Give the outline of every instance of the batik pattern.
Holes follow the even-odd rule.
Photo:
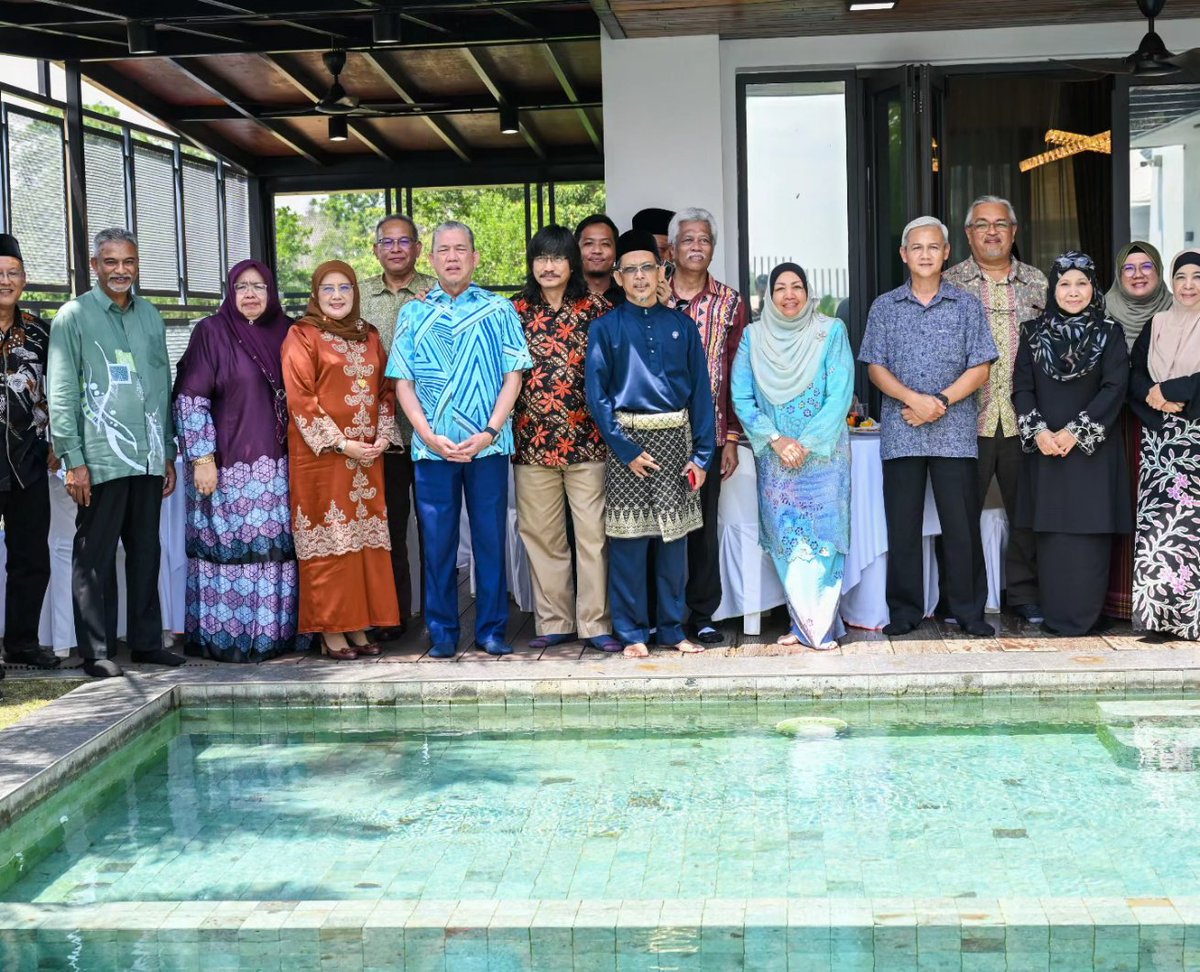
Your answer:
[[[1143,428],[1139,480],[1134,570],[1133,609],[1134,627],[1173,634],[1184,639],[1200,640],[1200,420],[1190,421],[1176,415],[1165,415],[1161,431]]]
[[[653,457],[661,468],[647,476],[638,477],[612,453],[608,454],[606,469],[606,535],[616,538],[660,537],[666,542],[674,541],[701,527],[703,523],[699,492],[691,488],[684,471],[692,452],[692,432],[686,411],[657,415],[630,415],[618,411],[617,418],[627,436]],[[626,423],[638,421],[638,428]]]

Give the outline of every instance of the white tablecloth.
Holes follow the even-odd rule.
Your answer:
[[[77,508],[59,477],[51,475],[49,485],[51,513],[49,540],[51,564],[51,579],[42,608],[39,627],[39,641],[63,656],[76,646],[71,593],[71,558]],[[164,627],[170,632],[183,632],[185,620],[186,557],[184,538],[185,514],[182,464],[177,460],[177,489],[164,501],[160,521],[160,540],[162,548],[159,582],[159,591]],[[125,582],[123,549],[118,547],[117,560],[118,592],[119,598],[118,635],[125,634]],[[6,585],[6,547],[0,543],[0,631],[4,622],[4,592]]]

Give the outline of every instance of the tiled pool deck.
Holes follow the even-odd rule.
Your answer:
[[[0,968],[289,969],[607,969],[973,970],[1200,969],[1200,898],[826,898],[614,900],[159,901],[80,905],[0,904]],[[885,719],[900,714],[934,717],[948,699],[1002,709],[1028,698],[1100,693],[1111,699],[1155,690],[1200,699],[1200,648],[1183,645],[1145,645],[1127,632],[1068,642],[1045,639],[1013,622],[997,640],[955,639],[953,630],[930,624],[915,636],[891,640],[861,633],[836,653],[779,653],[770,645],[740,644],[694,657],[664,651],[639,661],[568,648],[532,653],[525,638],[516,655],[498,660],[470,651],[449,664],[428,660],[412,635],[380,660],[335,664],[308,655],[249,667],[201,664],[86,685],[0,734],[0,826],[39,804],[55,790],[179,706],[198,705],[229,725],[254,731],[261,707],[285,707],[298,728],[312,730],[316,719],[362,722],[362,706],[381,728],[395,723],[397,707],[421,707],[437,725],[484,726],[498,711],[536,728],[555,728],[583,713],[618,726],[624,713],[664,699],[685,706],[735,700],[768,706],[799,700],[863,699]]]

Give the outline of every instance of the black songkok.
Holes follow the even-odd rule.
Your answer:
[[[640,211],[633,216],[631,226],[633,230],[637,230],[653,234],[666,236],[669,232],[669,225],[674,215],[672,211],[660,208],[647,208]]]
[[[0,233],[0,257],[12,257],[24,263],[19,243],[16,237],[9,234]]]
[[[657,263],[658,257],[658,250],[657,243],[652,233],[642,230],[632,229],[622,234],[617,240],[616,253],[617,264],[626,253],[644,251],[653,254]]]

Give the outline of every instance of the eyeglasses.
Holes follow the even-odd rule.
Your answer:
[[[319,288],[319,293],[325,296],[332,296],[336,294],[348,295],[353,293],[354,288],[352,284],[347,283],[338,285],[321,285]]]
[[[658,268],[658,264],[648,262],[635,266],[617,267],[616,272],[635,277],[639,275],[652,275]]]
[[[1148,261],[1140,264],[1126,263],[1121,268],[1121,272],[1124,276],[1131,277],[1136,276],[1139,272],[1144,275],[1148,275],[1156,271],[1155,263]]]
[[[376,246],[385,251],[389,251],[396,248],[407,249],[413,246],[418,240],[406,236],[395,238],[385,237],[376,239]]]
[[[242,294],[250,293],[263,294],[267,293],[268,289],[267,284],[263,283],[240,282],[234,285],[235,292]]]
[[[18,282],[26,277],[23,269],[7,271],[0,271],[0,282],[7,282],[9,281]]]
[[[973,231],[981,233],[993,229],[999,232],[1006,232],[1013,227],[1013,223],[1008,220],[1003,220],[989,221],[981,219],[970,224],[970,227]]]
[[[1065,270],[1074,269],[1082,271],[1094,271],[1094,264],[1090,257],[1084,254],[1078,254],[1074,256],[1061,256],[1055,260],[1054,265],[1057,269]]]
[[[548,254],[539,254],[533,258],[533,263],[551,263],[568,262],[568,258],[564,255]]]

